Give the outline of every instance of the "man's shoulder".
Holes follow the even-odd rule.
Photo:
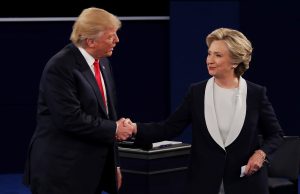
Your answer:
[[[63,70],[69,69],[73,69],[76,64],[76,58],[74,52],[76,52],[76,48],[77,49],[79,53],[79,50],[73,44],[69,44],[67,45],[55,54],[49,59],[45,67],[46,69],[50,70],[50,69],[55,70],[59,70],[65,69]]]
[[[70,43],[60,50],[49,59],[52,60],[66,60],[74,58],[75,55],[79,55],[80,53],[79,49],[74,45],[71,43]]]

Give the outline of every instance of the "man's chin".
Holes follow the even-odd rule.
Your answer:
[[[112,55],[112,51],[108,52],[104,55],[107,57],[113,56]]]

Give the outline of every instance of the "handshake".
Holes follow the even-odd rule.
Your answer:
[[[128,139],[134,136],[137,132],[137,127],[136,123],[133,123],[130,119],[126,118],[121,118],[116,122],[117,126],[115,137],[116,137],[116,140],[121,141],[127,140]]]

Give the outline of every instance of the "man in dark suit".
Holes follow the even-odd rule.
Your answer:
[[[83,11],[74,24],[72,33],[70,38],[72,42],[51,58],[46,65],[40,81],[37,111],[37,126],[30,143],[25,172],[24,181],[34,194],[94,194],[106,191],[113,194],[117,192],[121,184],[121,174],[118,162],[118,156],[116,144],[116,140],[122,140],[131,136],[133,128],[124,124],[124,118],[117,121],[117,116],[115,105],[116,100],[114,82],[110,65],[107,57],[111,56],[113,49],[119,41],[116,31],[121,27],[121,22],[117,17],[102,9],[94,8],[88,8]]]

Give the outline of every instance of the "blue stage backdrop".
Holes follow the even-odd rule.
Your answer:
[[[206,35],[216,28],[223,27],[239,28],[239,2],[197,2],[176,1],[171,2],[170,17],[170,35],[171,39],[170,44],[170,62],[171,94],[171,102],[172,112],[179,105],[187,91],[190,84],[196,82],[206,79],[209,77],[206,66],[207,47],[205,41]],[[191,142],[191,130],[189,127],[181,136],[176,139],[186,142]]]
[[[265,3],[259,2],[245,2],[241,3],[240,13],[241,23],[240,28],[249,38],[252,42],[254,47],[253,54],[253,59],[250,65],[250,69],[246,73],[246,78],[267,87],[267,93],[271,101],[286,135],[300,135],[300,130],[298,122],[300,114],[300,106],[299,79],[300,63],[298,58],[300,50],[299,48],[300,40],[298,37],[300,33],[300,17],[299,6],[293,1],[288,0],[284,1],[278,1]]]

